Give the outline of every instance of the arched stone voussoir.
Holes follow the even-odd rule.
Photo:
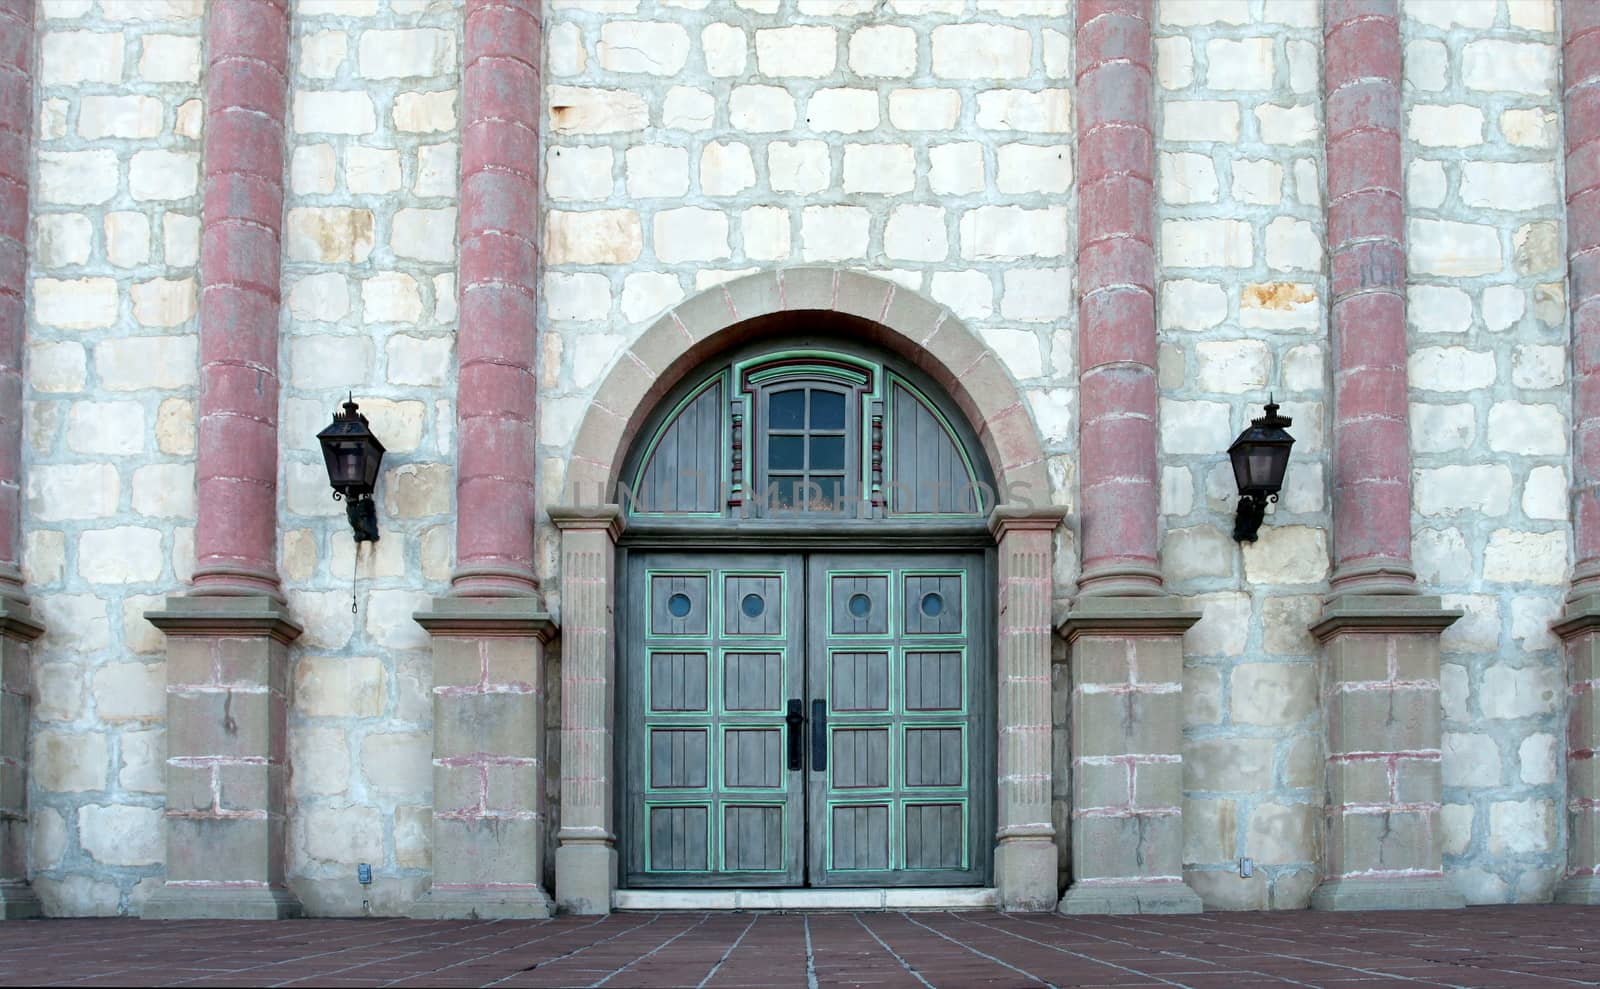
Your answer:
[[[875,331],[867,335],[875,343],[907,359],[946,389],[977,431],[1001,491],[1016,491],[1043,505],[1050,500],[1044,454],[1026,402],[994,353],[950,311],[915,291],[869,273],[841,268],[809,266],[762,271],[699,292],[655,320],[610,369],[577,431],[570,463],[591,465],[585,477],[607,472],[606,492],[614,491],[623,457],[656,403],[688,374],[720,351],[749,339],[740,328],[751,320],[785,311],[832,311],[871,321]]]

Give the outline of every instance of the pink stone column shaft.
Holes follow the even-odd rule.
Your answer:
[[[1406,271],[1400,121],[1401,52],[1397,0],[1331,0],[1324,12],[1328,219],[1332,296],[1331,316],[1334,356],[1334,566],[1331,583],[1334,593],[1409,593],[1415,588],[1410,559],[1411,486],[1407,412],[1405,280]]]
[[[22,361],[25,326],[24,310],[29,192],[28,162],[32,131],[33,0],[0,0],[0,595],[21,597],[20,557],[20,495],[23,406]]]
[[[460,595],[530,595],[538,590],[533,572],[536,505],[536,267],[538,126],[541,101],[539,66],[541,31],[537,0],[466,0],[462,169],[458,234],[460,243],[459,390],[458,395],[457,566],[452,589]]]
[[[1080,171],[1077,268],[1081,294],[1079,303],[1081,540],[1084,563],[1078,585],[1084,594],[1152,594],[1162,589],[1157,557],[1158,486],[1155,279],[1150,0],[1079,0],[1076,15]]]
[[[279,384],[277,355],[289,19],[285,0],[233,0],[211,5],[206,28],[206,114],[204,132],[204,192],[201,267],[197,555],[195,594],[279,594],[276,567],[277,420]]]
[[[1570,597],[1574,599],[1600,591],[1600,471],[1600,4],[1569,4],[1563,6],[1567,211],[1570,292],[1573,317],[1573,407],[1574,439],[1573,476],[1576,558]]]

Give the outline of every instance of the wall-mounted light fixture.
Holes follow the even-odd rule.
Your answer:
[[[1238,436],[1228,450],[1240,496],[1233,535],[1236,541],[1256,541],[1268,501],[1276,502],[1281,489],[1291,448],[1295,440],[1285,431],[1292,423],[1291,418],[1278,415],[1278,406],[1270,396],[1263,416],[1252,420],[1251,425]]]
[[[377,541],[379,537],[375,505],[372,497],[385,449],[383,445],[371,432],[367,418],[360,413],[353,397],[343,405],[343,411],[334,414],[332,423],[318,434],[335,500],[344,499],[356,542]]]

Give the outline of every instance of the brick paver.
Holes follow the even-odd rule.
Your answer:
[[[1522,905],[1447,912],[1340,914],[1302,912],[1094,918],[983,913],[642,913],[533,922],[436,922],[393,920],[317,920],[290,922],[146,922],[128,919],[47,920],[0,923],[0,985],[370,986],[645,987],[920,987],[1127,986],[1236,987],[1277,985],[1351,987],[1407,986],[1518,987],[1600,985],[1600,909]]]

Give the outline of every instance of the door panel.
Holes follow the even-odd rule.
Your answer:
[[[973,767],[992,767],[991,742],[974,723],[974,712],[987,709],[988,685],[981,677],[989,645],[975,630],[987,627],[986,563],[982,554],[900,554],[890,562],[881,555],[816,555],[809,558],[807,606],[811,615],[807,683],[811,698],[821,700],[826,727],[811,737],[826,739],[826,752],[810,751],[808,798],[810,830],[809,883],[817,886],[956,885],[982,883],[988,875],[988,842],[979,839],[989,830],[993,770],[975,772]]]
[[[800,559],[792,556],[638,554],[629,558],[629,601],[640,622],[625,649],[620,725],[626,789],[621,815],[629,886],[782,886],[802,883],[804,866],[804,773],[788,769],[788,733],[787,700],[803,698],[803,575]]]

